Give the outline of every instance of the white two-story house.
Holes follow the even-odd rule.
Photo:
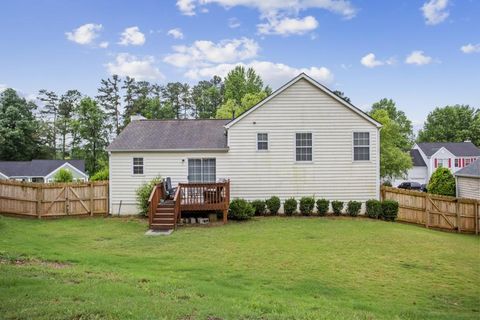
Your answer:
[[[248,200],[264,199],[277,195],[283,201],[290,197],[312,196],[332,200],[355,200],[364,202],[369,199],[379,197],[379,134],[380,124],[363,112],[305,74],[300,74],[262,101],[234,120],[133,120],[108,147],[110,167],[110,209],[112,214],[134,214],[138,212],[135,191],[140,184],[158,176],[171,178],[173,185],[178,183],[213,182],[222,179],[230,179],[231,198],[244,198]]]
[[[439,167],[449,168],[454,173],[480,158],[480,149],[476,147],[473,143],[469,141],[456,143],[448,142],[424,143],[419,143],[415,144],[410,153],[412,158],[413,167],[408,172],[407,176],[403,177],[403,179],[396,179],[394,184],[397,185],[404,181],[410,181],[417,182],[421,184],[427,184],[433,172]]]

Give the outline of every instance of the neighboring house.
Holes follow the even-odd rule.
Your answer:
[[[454,143],[449,142],[427,143],[416,143],[410,153],[412,160],[413,166],[404,178],[399,178],[395,179],[394,184],[396,186],[405,181],[413,181],[423,184],[427,184],[433,172],[439,167],[445,167],[450,169],[454,173],[470,164],[480,157],[480,149],[476,147],[473,143],[469,141]]]
[[[62,168],[69,169],[72,173],[74,181],[88,181],[88,176],[85,172],[85,164],[84,160],[34,160],[30,161],[0,161],[0,180],[4,179],[31,182],[52,182],[56,173]]]
[[[213,182],[220,179],[230,179],[231,198],[265,199],[275,195],[280,197],[282,201],[290,197],[313,196],[317,199],[365,201],[372,198],[379,198],[379,123],[305,74],[300,74],[262,101],[234,120],[133,120],[109,146],[110,190],[110,213],[133,214],[138,213],[135,191],[141,184],[157,176],[170,177],[174,185],[180,182]]]
[[[456,181],[456,191],[457,197],[466,198],[471,198],[475,199],[480,200],[480,158],[475,161],[467,166],[459,170],[455,173]]]

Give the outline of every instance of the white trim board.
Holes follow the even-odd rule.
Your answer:
[[[269,96],[245,112],[235,119],[225,125],[225,128],[228,129],[248,115],[269,101],[274,98],[299,80],[303,79],[307,81],[332,98],[373,124],[379,129],[382,125],[378,122],[359,109],[335,94],[330,90],[303,72],[296,77],[291,80],[282,86],[274,92]]]

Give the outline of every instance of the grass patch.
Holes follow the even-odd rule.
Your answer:
[[[251,319],[479,319],[480,273],[479,237],[433,231],[414,226],[363,219],[297,218],[257,218],[250,222],[236,223],[214,228],[183,228],[166,237],[145,237],[146,224],[143,220],[114,218],[98,219],[24,220],[4,217],[1,221],[0,247],[0,317],[8,319]]]

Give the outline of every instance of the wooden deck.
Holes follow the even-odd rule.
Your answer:
[[[223,222],[227,223],[227,217],[230,200],[230,183],[228,180],[224,182],[212,183],[179,183],[173,199],[167,199],[163,183],[156,186],[151,193],[149,201],[149,225],[151,229],[175,229],[182,216],[182,212],[215,211],[222,211],[223,215]]]

